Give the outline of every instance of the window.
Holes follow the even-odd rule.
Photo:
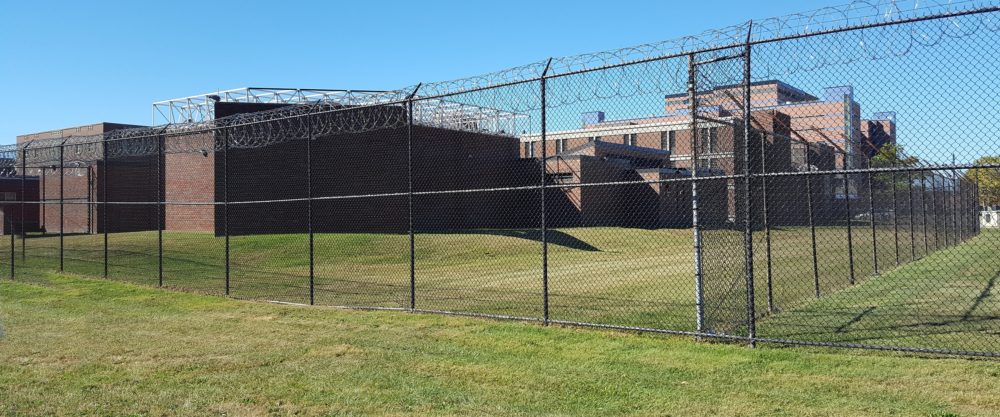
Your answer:
[[[566,139],[560,139],[556,140],[556,151],[557,153],[561,153],[565,151],[566,145]]]
[[[524,151],[525,157],[529,158],[533,158],[534,156],[534,142],[526,142],[522,145],[524,146]]]
[[[665,131],[661,133],[661,149],[666,150],[673,152],[675,149],[676,144],[675,131]]]
[[[626,145],[631,146],[637,146],[637,134],[633,133],[629,134],[625,134],[623,143]]]
[[[698,140],[698,153],[710,153],[717,152],[717,128],[699,128],[697,142]]]
[[[594,142],[601,141],[601,136],[593,136],[588,138],[588,142]]]

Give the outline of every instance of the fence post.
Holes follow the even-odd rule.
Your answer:
[[[843,175],[843,180],[846,218],[847,222],[847,234],[849,263],[849,285],[855,285],[855,273],[853,253],[852,213],[850,201],[849,182],[848,174],[845,172]],[[847,156],[845,153],[845,166]]]
[[[767,165],[766,152],[766,132],[761,132],[760,137],[760,149],[761,165],[760,169],[761,177],[762,206],[763,222],[765,237],[766,273],[766,294],[768,313],[775,313],[775,307],[773,297],[772,260],[771,234],[769,221],[768,182],[766,166]]]
[[[878,248],[877,237],[877,231],[875,217],[875,205],[873,185],[873,177],[870,157],[866,156],[867,180],[867,185],[869,197],[869,210],[872,245],[873,267],[873,275],[879,275],[879,268],[877,246]]]
[[[549,290],[548,273],[548,247],[547,234],[548,230],[546,213],[547,175],[547,108],[546,94],[547,86],[546,77],[551,65],[552,58],[549,58],[540,78],[541,124],[542,161],[541,166],[541,230],[542,252],[543,310],[543,324],[548,325],[550,318]]]
[[[311,118],[307,117],[306,120],[307,127],[306,148],[306,163],[307,205],[307,222],[309,266],[309,305],[315,305],[315,284],[314,241],[313,218],[312,162],[312,157],[313,128]]]
[[[975,185],[973,191],[974,207],[975,205],[974,212],[976,219],[974,223],[974,232],[977,236],[981,231],[981,210],[982,204],[980,190],[980,180],[979,169],[975,169]]]
[[[916,244],[915,239],[914,224],[915,220],[914,215],[913,186],[912,188],[912,171],[908,170],[906,171],[908,195],[908,205],[909,221],[908,221],[910,240],[910,261],[916,260],[915,251]]]
[[[925,170],[920,170],[921,188],[921,195],[922,213],[921,217],[924,246],[924,251],[923,256],[927,256],[929,253],[929,236],[927,228],[927,206],[926,201],[927,197],[926,186],[927,174]]]
[[[812,263],[815,295],[817,299],[821,297],[821,290],[818,263],[816,240],[816,232],[814,219],[813,194],[811,180],[812,165],[810,159],[810,145],[806,141],[806,165],[811,174],[805,175],[807,198],[807,211],[810,230]]]
[[[108,279],[109,261],[109,256],[108,245],[109,241],[108,234],[109,227],[108,220],[108,212],[109,208],[108,199],[108,190],[109,178],[107,174],[107,170],[109,162],[108,155],[108,142],[106,136],[102,136],[102,159],[101,168],[102,172],[100,176],[102,196],[102,202],[103,208],[102,213],[103,251],[103,277]]]
[[[955,157],[953,153],[952,158],[952,164],[953,168],[951,169],[952,183],[950,208],[952,221],[952,241],[954,246],[961,242],[961,225],[959,215],[960,206],[959,191],[960,183],[958,179],[957,172],[954,167],[955,163]]]
[[[893,214],[892,216],[894,240],[894,252],[895,266],[899,266],[899,235],[898,218],[899,212],[897,178],[897,172],[894,170],[892,174],[891,182],[892,186]],[[895,163],[893,163],[893,167],[895,170]]]
[[[27,216],[25,200],[26,200],[26,168],[27,150],[31,143],[26,141],[22,151],[21,188],[21,231],[21,237],[22,249],[21,253],[22,257],[22,263],[26,263],[26,227],[25,220]],[[43,204],[39,204],[39,206],[43,206]],[[42,174],[44,177],[44,170]],[[42,199],[40,196],[40,202]]]
[[[956,176],[956,181],[958,185],[955,196],[956,202],[956,217],[958,221],[958,243],[964,242],[966,238],[966,225],[967,221],[965,211],[967,190],[963,179],[958,179]]]
[[[931,175],[931,209],[934,213],[934,252],[941,248],[941,240],[939,234],[941,230],[941,225],[937,224],[941,219],[940,211],[938,211],[938,193],[937,189],[938,187],[937,174],[932,172]]]
[[[409,280],[410,286],[409,303],[409,307],[411,311],[415,310],[415,241],[414,218],[413,210],[414,206],[413,181],[412,148],[413,104],[414,98],[423,83],[419,83],[410,94],[407,98],[407,170],[408,192],[408,228],[409,250]]]
[[[954,187],[952,191],[953,197],[953,212],[955,232],[955,245],[961,243],[964,239],[963,226],[964,228],[964,219],[961,214],[964,206],[961,195],[964,191],[964,186],[958,176],[957,170],[953,170],[954,174],[953,179]]]
[[[701,233],[698,220],[697,171],[698,151],[698,142],[696,90],[696,56],[693,52],[688,57],[688,95],[690,119],[689,126],[691,133],[692,155],[691,170],[692,224],[694,244],[694,264],[697,332],[701,333],[705,331],[703,290]]]
[[[959,180],[962,185],[961,190],[961,195],[959,196],[960,206],[961,233],[962,239],[963,242],[969,238],[970,234],[970,219],[968,215],[969,211],[968,209],[969,203],[969,187],[965,178]]]
[[[59,225],[59,271],[64,272],[64,179],[65,175],[64,170],[64,149],[65,139],[59,144],[59,173],[60,177],[59,184],[59,214],[60,218]]]
[[[229,137],[228,133],[223,129],[221,133],[223,140],[223,187],[224,235],[225,265],[225,282],[224,295],[230,296],[230,243],[229,220],[229,174],[228,165]]]
[[[165,206],[165,176],[163,168],[165,153],[165,136],[161,134],[157,138],[157,163],[156,168],[157,180],[157,227],[158,249],[158,286],[163,287],[163,237]]]
[[[745,208],[744,219],[745,226],[744,231],[745,279],[746,285],[747,318],[749,346],[754,347],[756,342],[756,315],[753,261],[751,200],[750,193],[750,182],[752,178],[752,173],[749,163],[749,153],[751,118],[751,92],[750,88],[751,82],[751,39],[753,24],[752,19],[748,24],[744,53],[744,60],[742,90],[743,106],[744,170],[744,204]],[[699,297],[702,318],[699,323],[703,320],[703,298]],[[692,112],[691,116],[693,121],[697,113]],[[691,101],[694,105],[694,96],[692,91]],[[698,293],[703,296],[701,292],[701,287]],[[695,133],[692,130],[692,139]]]
[[[43,167],[39,175],[40,179],[39,207],[40,215],[40,220],[39,229],[44,229],[47,227],[46,222],[46,209],[45,204],[41,204],[45,200],[45,196],[47,193],[46,175]]]
[[[7,222],[9,230],[10,238],[10,279],[14,281],[15,275],[15,239],[14,222],[12,216],[4,216],[8,218]],[[13,208],[11,208],[11,213],[13,212]],[[22,212],[22,218],[24,215]]]

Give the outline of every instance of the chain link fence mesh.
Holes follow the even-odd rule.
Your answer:
[[[435,312],[692,335],[702,338],[992,356],[1000,355],[1000,303],[994,294],[1000,263],[994,255],[1000,243],[995,216],[1000,200],[1000,119],[989,110],[998,94],[1000,7],[978,3],[859,2],[740,25],[674,41],[550,60],[460,80],[423,84],[394,91],[329,93],[324,100],[294,105],[217,101],[206,120],[147,127],[117,126],[95,135],[45,135],[0,149],[4,240],[0,238],[0,268],[17,281],[40,282],[53,271],[240,298],[294,303]]]

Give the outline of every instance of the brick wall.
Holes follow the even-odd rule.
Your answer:
[[[186,142],[182,148],[195,149],[204,149],[204,152],[186,153],[167,153],[164,157],[164,201],[182,203],[215,203],[215,161],[216,155],[213,151],[215,138],[213,134],[199,134],[186,137],[169,138],[169,140]],[[215,230],[215,207],[211,205],[167,204],[163,207],[165,211],[165,230],[192,231],[204,231],[209,232]]]

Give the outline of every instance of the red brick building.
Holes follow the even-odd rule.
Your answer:
[[[186,152],[102,160],[72,168],[78,175],[62,177],[66,201],[102,202],[106,190],[109,202],[169,202],[160,210],[157,204],[108,204],[109,232],[163,229],[238,234],[306,232],[308,203],[300,200],[312,195],[312,229],[318,232],[405,232],[409,227],[407,129],[389,128],[317,137],[312,140],[275,138],[266,146],[232,145],[227,156],[218,150],[226,132],[168,136],[172,144],[181,141]],[[664,116],[614,121],[605,120],[601,112],[584,114],[581,129],[549,132],[545,180],[556,186],[546,193],[547,221],[550,226],[690,227],[691,223],[691,173],[693,153],[689,120],[678,95],[665,98]],[[736,222],[741,209],[739,174],[747,163],[752,172],[785,172],[812,169],[832,170],[862,161],[884,144],[895,142],[895,119],[863,120],[849,87],[828,89],[825,101],[777,81],[753,84],[750,96],[758,109],[751,114],[755,136],[749,140],[751,161],[743,161],[742,124],[723,100],[731,94],[728,87],[701,93],[706,115],[719,122],[699,122],[698,177],[721,177],[699,182],[700,222],[722,226]],[[539,135],[514,136],[499,130],[482,129],[472,119],[450,124],[416,122],[411,131],[414,228],[423,231],[477,228],[528,228],[539,226],[541,195],[533,188],[543,176]],[[399,120],[386,125],[405,126],[406,107],[390,105],[341,110],[317,116],[316,122],[343,125],[357,119]],[[65,231],[71,234],[103,232],[104,204],[65,205]],[[42,165],[39,187],[48,204],[41,204],[38,223],[47,230],[58,224],[58,170]],[[804,199],[788,192],[769,195],[769,205],[784,224],[805,223]],[[105,123],[17,137],[19,142],[95,134],[133,126]],[[272,109],[289,104],[220,102],[216,99],[211,110],[217,118]],[[836,183],[828,178],[813,188],[820,202],[835,194]],[[770,186],[796,190],[798,179],[772,178]],[[755,206],[762,195],[760,182],[752,188]],[[307,165],[307,146],[311,147],[311,177]]]
[[[0,222],[0,231],[4,234],[14,233],[19,234],[22,229],[22,218],[24,222],[24,230],[31,232],[39,230],[39,205],[30,203],[20,204],[21,201],[33,202],[38,201],[39,177],[27,177],[23,180],[19,177],[0,177],[0,214],[2,218]],[[22,208],[24,212],[24,216],[22,216]]]

